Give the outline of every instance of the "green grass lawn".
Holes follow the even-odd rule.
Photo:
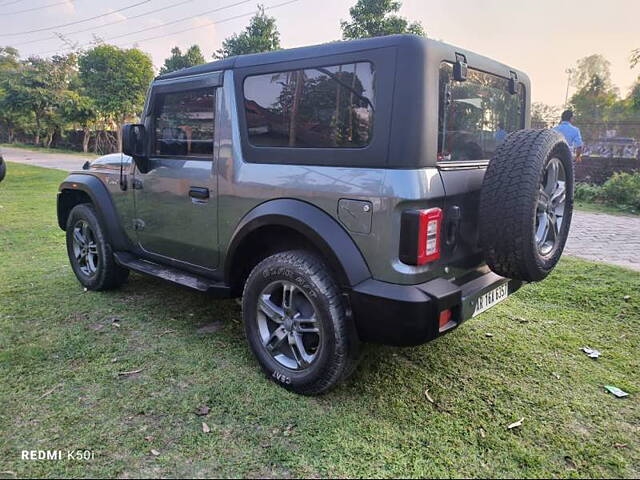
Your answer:
[[[368,347],[359,370],[345,385],[318,399],[290,394],[264,378],[245,344],[239,308],[234,301],[220,301],[135,274],[121,290],[105,293],[83,292],[67,263],[63,232],[56,225],[55,192],[65,173],[12,163],[9,176],[0,185],[0,472],[6,477],[180,477],[184,476],[315,477],[640,477],[640,273],[567,258],[544,283],[528,286],[500,305],[432,343],[415,348]],[[21,461],[21,450],[92,449],[96,458],[86,461]],[[631,393],[620,400],[603,390],[606,383]],[[584,345],[599,349],[603,356],[594,361],[579,350]],[[202,405],[211,408],[208,416],[200,417],[193,412]],[[507,425],[524,418],[522,426],[508,431]],[[203,433],[202,421],[212,432]],[[117,373],[141,370],[129,376]],[[435,403],[426,400],[425,388]]]
[[[16,148],[39,152],[42,153],[49,153],[58,154],[62,153],[70,155],[74,155],[89,158],[93,157],[97,158],[99,155],[92,152],[85,153],[74,150],[59,148],[48,148],[34,145],[17,143],[12,143],[10,144],[0,144],[0,147],[11,148]]]

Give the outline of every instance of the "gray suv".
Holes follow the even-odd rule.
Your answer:
[[[570,224],[573,195],[572,154],[561,136],[550,130],[529,130],[530,84],[525,73],[476,54],[432,40],[401,35],[346,42],[230,58],[156,77],[150,87],[141,122],[123,128],[123,154],[106,155],[63,181],[58,196],[58,223],[66,233],[69,260],[80,283],[90,291],[119,287],[133,270],[221,297],[241,297],[248,344],[267,375],[286,388],[302,394],[319,394],[329,389],[355,369],[361,341],[408,347],[435,339],[508,297],[525,283],[543,279],[553,269],[562,252]]]

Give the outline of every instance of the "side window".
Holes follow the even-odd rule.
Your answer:
[[[163,94],[159,95],[155,108],[153,153],[158,156],[209,157],[213,152],[215,97],[215,89],[202,89]]]
[[[245,105],[249,142],[255,146],[313,148],[355,148],[367,146],[372,140],[374,113],[374,66],[369,62],[356,63],[281,72],[247,77],[244,82]]]
[[[440,70],[439,93],[439,116],[438,161],[459,161],[486,160],[492,157],[497,147],[509,133],[524,128],[524,108],[525,94],[523,84],[519,85],[518,93],[512,95],[508,89],[508,79],[469,68],[467,81],[460,82],[453,79],[453,66],[449,63],[442,63]]]

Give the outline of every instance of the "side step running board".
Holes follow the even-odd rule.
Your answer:
[[[159,264],[137,257],[127,252],[114,252],[114,258],[116,263],[133,271],[163,279],[173,283],[211,294],[217,297],[223,298],[230,296],[230,288],[226,285],[221,283],[217,283],[211,279],[184,271],[177,268]]]

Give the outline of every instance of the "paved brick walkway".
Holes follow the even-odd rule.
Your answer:
[[[609,263],[640,271],[640,217],[626,216],[617,216],[599,213],[590,213],[579,211],[574,212],[569,238],[564,253],[570,255],[594,261]]]
[[[604,214],[575,211],[568,242],[565,249],[565,254],[580,257],[589,260],[614,264],[640,271],[640,217],[624,216],[616,216]],[[92,158],[70,155],[35,152],[23,149],[3,148],[3,153],[5,160],[33,165],[66,170],[73,170],[80,169],[85,160]]]

